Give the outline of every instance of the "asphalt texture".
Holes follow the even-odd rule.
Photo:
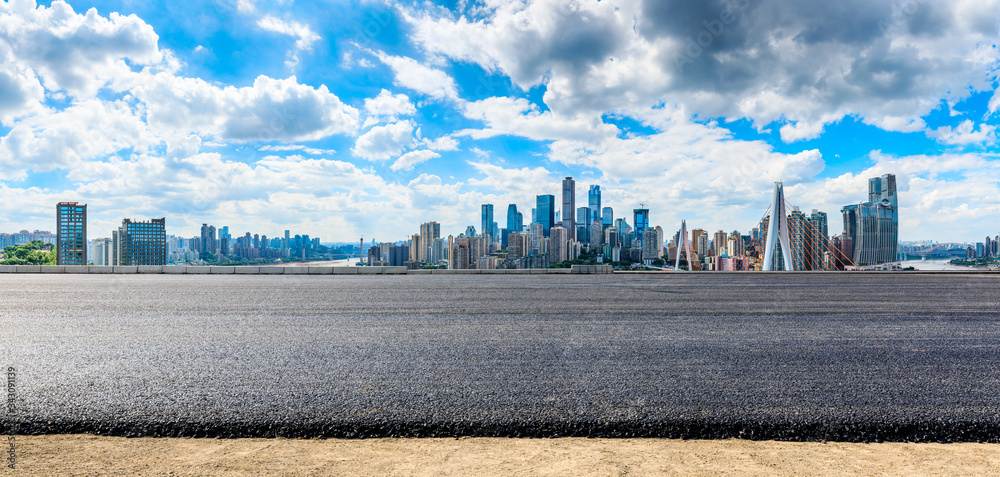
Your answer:
[[[0,412],[5,433],[16,424],[19,434],[88,433],[127,436],[266,437],[508,436],[513,437],[587,436],[866,441],[1000,442],[1000,275],[888,273],[752,274],[640,274],[636,275],[324,276],[0,275],[0,366],[16,368],[16,414]]]

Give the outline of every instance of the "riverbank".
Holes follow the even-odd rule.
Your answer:
[[[17,475],[330,475],[353,476],[386,475],[573,475],[930,475],[988,475],[1000,468],[1000,445],[971,443],[947,444],[884,443],[878,444],[816,443],[734,440],[600,439],[573,438],[539,439],[466,438],[460,439],[385,439],[351,440],[127,438],[86,435],[51,435],[17,437]]]

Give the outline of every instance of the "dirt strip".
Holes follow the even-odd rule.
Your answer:
[[[508,439],[500,438],[343,440],[128,438],[81,435],[51,435],[47,436],[18,436],[15,442],[17,467],[14,471],[7,467],[7,446],[0,475],[327,475],[356,476],[389,475],[573,475],[909,475],[997,475],[1000,471],[1000,444],[931,444],[885,443],[878,444],[808,443],[733,440],[601,439],[570,438],[552,439]]]

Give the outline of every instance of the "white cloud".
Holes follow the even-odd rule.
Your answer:
[[[422,142],[427,148],[436,151],[451,151],[458,150],[459,142],[450,136],[443,136],[433,140],[427,139],[423,139]]]
[[[432,159],[440,157],[440,154],[427,150],[418,150],[409,152],[399,157],[391,167],[391,170],[396,171],[402,170],[407,171],[412,170],[415,165]]]
[[[260,151],[286,152],[291,151],[301,151],[310,155],[332,155],[336,154],[336,151],[331,149],[321,149],[313,148],[302,145],[266,145],[259,148]]]
[[[480,139],[501,135],[514,135],[542,141],[555,139],[596,140],[615,136],[619,131],[615,126],[603,123],[600,117],[569,117],[555,114],[550,111],[542,112],[533,104],[524,99],[518,98],[493,97],[478,101],[464,104],[463,113],[467,118],[482,121],[487,125],[486,129],[471,129],[457,132],[456,135],[465,135]]]
[[[413,144],[414,123],[408,121],[402,121],[384,126],[376,126],[358,138],[352,152],[357,156],[369,160],[385,160],[398,155],[405,149]]]
[[[397,85],[425,94],[436,99],[445,99],[458,100],[457,87],[454,80],[444,72],[424,65],[411,58],[388,55],[382,52],[375,53],[381,61],[392,69],[395,75]]]
[[[95,95],[100,88],[107,86],[118,88],[117,81],[130,75],[132,69],[125,61],[138,66],[150,66],[159,65],[168,59],[157,47],[158,37],[152,27],[134,15],[124,16],[113,12],[107,18],[100,16],[95,8],[82,15],[74,12],[71,6],[61,1],[52,2],[51,7],[37,6],[33,0],[18,0],[0,3],[0,57],[7,56],[7,66],[23,72],[28,68],[40,77],[45,88],[51,91],[65,91],[74,97],[86,98]]]
[[[293,50],[288,53],[289,59],[285,62],[289,68],[294,69],[299,63],[299,53],[305,51],[312,51],[312,44],[321,39],[321,37],[313,32],[309,26],[295,21],[281,20],[271,15],[267,15],[258,20],[258,26],[264,30],[290,36],[296,39],[295,46]]]
[[[928,132],[928,136],[936,139],[943,144],[954,145],[963,145],[976,144],[991,145],[995,144],[997,139],[995,131],[996,127],[985,124],[980,124],[977,131],[974,124],[971,120],[966,120],[954,128],[946,126]]]
[[[405,94],[393,94],[384,88],[376,98],[370,98],[365,100],[365,110],[367,117],[365,121],[364,128],[381,122],[394,122],[403,117],[411,116],[416,113],[416,109]]]
[[[896,131],[923,131],[921,118],[936,108],[942,99],[952,103],[968,97],[971,92],[992,90],[1000,51],[1000,0],[941,2],[914,2],[915,11],[902,11],[897,0],[851,0],[813,5],[790,0],[677,2],[646,0],[568,3],[552,0],[494,2],[460,15],[438,9],[402,9],[413,29],[410,37],[429,54],[477,64],[489,71],[508,75],[521,89],[545,85],[544,102],[554,114],[571,117],[647,107],[664,100],[681,104],[699,117],[748,118],[760,129],[776,121],[783,126],[783,140],[794,141],[816,137],[825,125],[856,114],[863,122]]]
[[[315,88],[297,83],[296,77],[280,80],[262,76],[255,79],[253,86],[241,88],[227,87],[221,88],[199,79],[183,78],[161,73],[148,76],[134,88],[133,94],[147,105],[147,122],[152,127],[172,131],[190,132],[236,142],[281,140],[290,141],[304,141],[315,140],[338,134],[351,134],[357,129],[359,111],[344,104],[324,86]]]

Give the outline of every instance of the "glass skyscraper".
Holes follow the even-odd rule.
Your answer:
[[[588,226],[591,220],[595,220],[601,217],[601,189],[599,185],[591,185],[588,194],[588,204],[590,211],[590,221],[588,221]]]
[[[516,204],[511,204],[508,206],[507,217],[507,226],[508,232],[522,232],[524,226],[522,213],[518,212]]]
[[[489,240],[495,240],[496,231],[495,231],[493,226],[494,220],[494,208],[493,204],[482,204],[482,222],[481,233],[485,236],[489,237]]]
[[[606,228],[614,226],[613,208],[609,207],[604,207],[602,210],[602,224],[604,228]]]
[[[869,179],[869,201],[845,206],[842,210],[844,222],[844,232],[849,238],[853,248],[852,258],[855,265],[864,266],[880,264],[895,261],[897,256],[898,240],[898,207],[896,189],[896,180],[893,173]]]
[[[562,225],[568,232],[569,240],[574,240],[576,230],[574,217],[576,208],[575,193],[575,181],[570,177],[565,177],[562,183]]]
[[[56,245],[58,265],[87,265],[87,205],[76,202],[61,202],[57,204]]]
[[[153,219],[147,222],[135,222],[126,218],[123,222],[121,227],[113,233],[113,252],[115,261],[114,265],[166,265],[167,258],[166,247],[165,218]]]
[[[552,227],[555,220],[555,204],[553,195],[538,195],[536,198],[536,221],[542,225],[542,230],[545,237],[549,236],[551,227]]]
[[[649,227],[649,209],[634,209],[634,217],[635,237],[642,243],[644,230]]]

